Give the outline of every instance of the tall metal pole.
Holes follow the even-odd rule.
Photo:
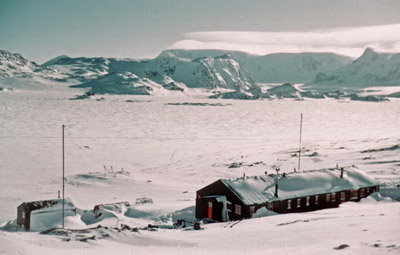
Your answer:
[[[300,127],[300,131],[299,146],[299,151],[298,166],[298,171],[300,171],[300,167],[301,153],[301,146],[302,130],[302,118],[303,114],[301,113]]]
[[[65,188],[64,184],[65,166],[65,160],[64,139],[64,133],[65,125],[62,125],[62,201],[63,199],[62,208],[62,227],[64,230],[64,186]]]

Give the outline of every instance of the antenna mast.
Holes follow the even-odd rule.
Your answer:
[[[298,166],[298,171],[300,171],[300,167],[301,153],[301,146],[302,130],[302,124],[303,114],[301,113],[300,127],[300,131],[299,146],[299,151]]]
[[[62,227],[64,230],[64,184],[65,164],[65,160],[64,139],[64,133],[65,125],[62,125],[62,198],[63,202],[62,207]]]

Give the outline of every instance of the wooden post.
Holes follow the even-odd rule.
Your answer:
[[[300,171],[300,167],[301,151],[301,146],[302,130],[302,118],[303,114],[301,113],[300,127],[300,131],[299,146],[299,151],[298,166],[298,171]]]
[[[65,125],[62,125],[62,227],[64,230],[64,203],[65,205],[64,199],[64,195],[65,187],[64,183],[65,167],[65,157],[64,140],[64,135]]]

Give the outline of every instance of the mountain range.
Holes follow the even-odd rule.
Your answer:
[[[362,56],[348,64],[343,66],[332,72],[327,74],[322,72],[318,74],[312,84],[323,85],[341,85],[356,88],[360,88],[374,86],[396,86],[400,85],[400,53],[395,54],[385,53],[378,53],[368,47],[364,52]]]
[[[337,92],[334,97],[342,97],[348,91],[354,92],[367,87],[386,86],[400,86],[400,53],[379,53],[368,47],[362,56],[354,60],[348,57],[330,53],[284,53],[256,56],[241,52],[231,52],[220,50],[166,50],[154,59],[139,60],[97,57],[89,58],[83,57],[73,58],[63,55],[50,60],[41,65],[26,59],[22,55],[0,50],[0,77],[20,77],[29,78],[36,77],[70,84],[72,88],[86,88],[90,94],[138,94],[142,95],[163,94],[167,91],[173,91],[180,94],[192,89],[200,89],[211,91],[214,97],[247,99],[251,98],[290,97],[325,97]],[[270,84],[279,85],[285,83],[281,89],[263,85]],[[305,86],[293,86],[301,83]]]

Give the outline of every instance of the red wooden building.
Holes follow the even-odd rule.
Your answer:
[[[245,218],[249,218],[260,208],[265,207],[269,210],[279,213],[303,212],[327,208],[338,207],[340,203],[348,201],[358,201],[376,191],[379,191],[379,186],[376,181],[361,171],[355,168],[348,168],[341,170],[337,168],[327,169],[288,173],[278,176],[274,175],[267,175],[237,178],[238,179],[221,179],[197,191],[196,206],[196,219],[203,219],[207,218],[213,221],[222,221],[237,220]]]

